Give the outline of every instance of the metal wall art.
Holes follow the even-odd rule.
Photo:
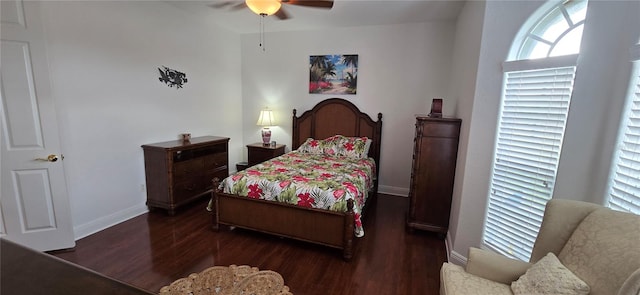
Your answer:
[[[164,66],[161,67],[164,69],[158,68],[160,74],[159,81],[164,83],[171,87],[176,87],[176,89],[182,88],[184,84],[188,82],[187,78],[185,73],[174,70]]]

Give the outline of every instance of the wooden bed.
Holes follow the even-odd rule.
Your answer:
[[[235,195],[222,193],[219,187],[220,179],[214,179],[212,197],[213,212],[212,227],[217,231],[220,224],[238,227],[341,249],[345,260],[350,260],[353,254],[354,223],[353,200],[349,200],[347,206],[347,212],[338,212],[319,209],[300,207],[283,203],[248,198]],[[351,102],[337,98],[331,98],[321,102],[297,118],[295,108],[293,112],[293,125],[292,150],[297,149],[307,138],[324,139],[337,134],[352,137],[369,137],[372,141],[368,155],[376,162],[376,174],[374,180],[373,187],[369,193],[367,203],[373,201],[377,193],[381,140],[382,114],[378,112],[377,121],[372,120],[367,114],[362,112]]]

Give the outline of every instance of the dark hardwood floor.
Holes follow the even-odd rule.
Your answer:
[[[295,295],[316,294],[439,294],[439,270],[446,257],[444,242],[434,234],[420,232],[408,233],[405,229],[404,220],[408,202],[406,198],[380,194],[364,215],[365,237],[356,239],[353,259],[349,262],[343,261],[340,250],[274,237],[245,230],[225,228],[216,233],[210,229],[210,214],[204,210],[206,203],[204,199],[179,211],[175,216],[168,216],[162,211],[154,211],[137,217],[77,241],[75,251],[52,253],[56,256],[141,288],[157,293],[159,289],[177,279],[203,270],[214,265],[250,265],[266,270],[273,270],[280,273],[291,290]]]

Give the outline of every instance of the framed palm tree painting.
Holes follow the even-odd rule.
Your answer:
[[[357,94],[358,55],[317,55],[315,56],[310,56],[309,63],[309,93],[320,94]]]

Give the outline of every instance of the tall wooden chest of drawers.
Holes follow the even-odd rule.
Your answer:
[[[411,229],[417,229],[430,231],[446,235],[448,228],[456,165],[461,119],[444,118],[417,117],[414,144],[414,150],[409,197],[409,212],[407,218],[407,226]]]
[[[189,141],[177,140],[143,145],[147,194],[147,206],[151,208],[162,208],[167,210],[170,215],[175,214],[175,209],[194,200],[203,195],[212,192],[212,178],[217,177],[222,179],[228,176],[228,137],[205,136],[193,138]]]

